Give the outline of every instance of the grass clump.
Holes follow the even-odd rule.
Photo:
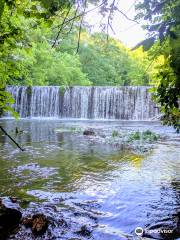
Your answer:
[[[140,140],[141,138],[141,133],[138,131],[136,131],[136,132],[129,135],[128,141],[130,142],[136,140]]]
[[[137,131],[129,135],[128,141],[130,142],[134,141],[139,140],[150,142],[152,142],[157,141],[160,137],[159,135],[154,133],[149,130],[147,130],[143,132]]]
[[[112,137],[118,137],[119,136],[119,132],[115,130],[112,132]]]
[[[152,132],[149,130],[148,130],[144,132],[143,135],[144,140],[155,141],[156,141],[160,138],[159,134],[156,134]]]

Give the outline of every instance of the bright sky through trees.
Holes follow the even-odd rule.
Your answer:
[[[146,33],[146,31],[142,29],[141,24],[138,24],[132,21],[125,18],[120,12],[116,11],[115,12],[113,22],[113,24],[112,24],[114,32],[110,29],[109,30],[109,35],[120,40],[128,47],[133,47],[140,42],[145,39]],[[99,10],[98,9],[91,12],[86,15],[85,20],[89,23],[87,24],[92,24],[92,29],[91,27],[92,32],[96,31],[100,31],[99,26],[99,22],[105,23],[107,22],[107,18],[102,17],[100,13],[98,12]],[[135,7],[136,0],[122,0],[117,2],[119,2],[119,9],[124,13],[131,19],[132,19],[136,16]]]

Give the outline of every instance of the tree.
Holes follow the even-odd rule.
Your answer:
[[[156,91],[156,98],[158,103],[160,103],[162,112],[164,113],[162,119],[165,124],[172,125],[179,131],[180,129],[180,104],[179,106],[180,98],[180,17],[179,13],[180,11],[180,7],[179,0],[144,0],[143,3],[138,4],[136,7],[139,12],[136,18],[142,18],[147,21],[147,28],[151,37],[159,38],[160,44],[154,57],[155,58],[160,55],[163,55],[165,60],[163,65],[159,70],[157,77],[160,81]]]
[[[82,85],[88,85],[91,83],[87,79],[86,75],[82,71],[82,67],[78,55],[70,55],[70,54],[57,51],[53,48],[51,46],[45,39],[43,42],[33,42],[31,48],[27,50],[21,49],[16,50],[15,54],[16,58],[17,58],[15,62],[17,70],[19,74],[16,76],[10,77],[12,78],[8,80],[8,84],[13,85],[26,85],[30,86],[37,85],[41,86],[46,85],[46,86],[51,85],[63,86]]]
[[[7,105],[13,101],[9,94],[5,90],[6,84],[8,80],[20,77],[20,69],[22,68],[17,69],[17,64],[15,52],[17,48],[23,48],[27,49],[31,47],[31,42],[29,41],[27,33],[29,29],[34,28],[43,21],[51,24],[53,20],[53,16],[59,11],[65,13],[70,4],[68,0],[63,1],[59,0],[50,0],[30,1],[26,0],[22,1],[18,0],[10,0],[12,1],[4,0],[0,0],[0,114],[5,111],[12,109]],[[72,4],[74,3],[72,0]]]
[[[82,64],[82,68],[83,72],[87,75],[88,79],[95,85],[109,85],[113,86],[136,85],[148,85],[150,77],[148,73],[144,74],[144,69],[148,66],[149,62],[148,58],[147,53],[144,53],[142,49],[139,49],[132,51],[125,47],[121,42],[110,37],[107,39],[106,34],[102,33],[89,34],[85,28],[81,33],[81,41],[78,53]],[[60,45],[58,51],[68,52],[72,55],[76,48],[77,41],[74,34],[63,40]]]

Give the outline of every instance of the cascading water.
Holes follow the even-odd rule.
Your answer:
[[[29,87],[21,86],[8,86],[6,90],[11,93],[14,99],[14,104],[12,106],[15,111],[18,112],[21,117],[27,117],[29,114],[29,102],[30,104],[28,97],[29,99],[28,88]]]
[[[30,108],[30,116],[39,117],[39,116],[46,117],[46,116],[53,117],[58,117],[60,112],[59,113],[60,107],[59,109],[60,98],[59,91],[59,87],[32,87],[31,101]]]
[[[158,109],[151,99],[151,95],[149,92],[149,87],[136,86],[120,87],[70,87],[63,91],[58,87],[54,86],[44,87],[7,86],[7,90],[11,93],[15,100],[13,107],[20,115],[20,117],[50,117],[73,118],[96,119],[109,119],[132,120],[148,120],[156,116],[159,111]]]

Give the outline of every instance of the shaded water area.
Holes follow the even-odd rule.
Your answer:
[[[53,120],[23,119],[17,122],[11,119],[1,119],[0,124],[27,150],[23,152],[19,151],[4,135],[0,134],[0,186],[1,196],[17,196],[25,214],[42,212],[51,219],[48,231],[40,239],[85,239],[106,240],[139,239],[134,232],[136,226],[148,229],[176,229],[180,228],[179,218],[180,214],[180,142],[179,137],[172,128],[162,126],[157,122],[115,121],[97,121]],[[104,143],[103,139],[112,134],[113,130],[130,132],[138,130],[142,131],[148,129],[166,137],[157,141],[152,150],[142,155],[133,152],[122,144],[116,145]],[[34,239],[31,231],[22,227],[16,234],[9,237],[9,239]],[[176,236],[151,233],[149,237],[159,239],[178,239],[178,233]],[[89,127],[94,128],[97,136],[84,136],[81,131]],[[85,224],[89,230],[90,234],[81,235],[80,230]],[[14,131],[16,127],[24,131],[16,136]]]

